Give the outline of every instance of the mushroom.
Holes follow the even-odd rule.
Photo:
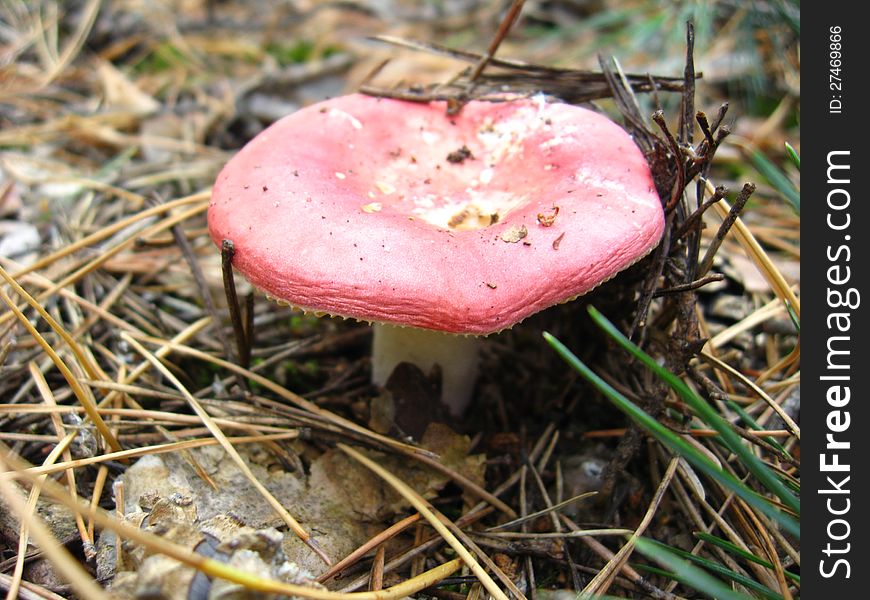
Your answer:
[[[268,296],[308,311],[374,323],[372,379],[382,386],[398,362],[411,361],[428,373],[437,364],[442,373],[442,399],[454,415],[462,414],[470,399],[477,372],[478,337],[498,332],[543,309],[582,295],[642,258],[658,244],[664,227],[662,206],[643,155],[624,129],[597,113],[577,106],[547,102],[541,97],[498,103],[470,101],[458,115],[448,115],[443,101],[424,104],[352,94],[315,104],[289,115],[259,134],[229,161],[216,180],[208,213],[209,230],[216,244],[230,238],[235,246],[234,266]]]

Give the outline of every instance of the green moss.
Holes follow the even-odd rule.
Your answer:
[[[285,43],[272,42],[266,45],[265,51],[274,58],[282,66],[286,66],[294,64],[304,64],[316,58],[325,58],[337,53],[341,50],[335,46],[327,46],[321,49],[317,47],[313,41],[304,39],[289,44]]]
[[[175,68],[187,66],[191,63],[188,57],[177,47],[170,42],[166,41],[157,45],[137,63],[133,67],[134,72],[140,74],[164,72]]]

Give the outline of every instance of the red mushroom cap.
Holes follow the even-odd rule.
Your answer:
[[[593,111],[536,98],[502,103],[470,102],[455,116],[447,115],[444,103],[423,104],[351,94],[310,106],[280,120],[252,140],[224,167],[215,184],[208,213],[209,229],[215,243],[229,238],[235,245],[234,265],[255,285],[270,295],[305,309],[359,319],[466,334],[487,334],[508,328],[531,314],[589,291],[646,255],[659,242],[664,224],[662,207],[643,154],[621,127]]]

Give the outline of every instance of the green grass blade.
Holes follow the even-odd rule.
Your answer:
[[[796,329],[798,334],[800,333],[800,321],[796,314],[792,305],[788,302],[786,302],[785,305],[789,316]]]
[[[799,8],[800,4],[799,0],[778,0],[772,4],[782,20],[790,25],[794,32],[800,35],[800,29]]]
[[[718,600],[752,600],[752,598],[735,591],[722,581],[674,554],[647,539],[639,538],[635,540],[636,547],[641,553],[670,570],[670,576],[688,586]]]
[[[764,428],[756,422],[750,414],[745,411],[745,409],[728,397],[725,401],[729,408],[735,412],[746,425],[749,428],[758,431],[764,430]],[[790,456],[790,454],[787,449],[774,439],[768,439],[767,443],[772,447],[783,453],[783,455]]]
[[[785,142],[786,151],[788,155],[799,171],[800,171],[800,157],[799,155],[792,145],[787,142]]]
[[[567,363],[580,373],[613,402],[615,406],[667,447],[687,460],[700,470],[732,491],[748,503],[775,520],[785,529],[797,537],[801,534],[799,524],[793,519],[775,508],[765,499],[758,495],[729,473],[723,470],[705,455],[659,422],[626,398],[596,374],[557,339],[548,333],[544,332],[545,339]]]
[[[654,540],[647,540],[656,546],[696,565],[715,575],[725,578],[736,583],[769,600],[783,600],[782,594],[744,575],[738,573],[728,568],[723,565],[681,549],[671,547],[661,542]]]
[[[797,213],[800,214],[800,194],[794,185],[780,169],[763,154],[757,150],[753,150],[749,155],[750,160],[757,171],[789,202]]]
[[[679,378],[660,365],[651,357],[625,337],[611,322],[591,305],[588,310],[594,321],[619,344],[649,368],[685,401],[705,423],[719,433],[719,438],[725,446],[740,458],[743,464],[767,489],[778,497],[786,507],[796,514],[800,514],[800,501],[779,478],[776,474],[763,463],[743,442],[739,436],[714,408],[694,392]]]
[[[630,563],[634,569],[640,572],[644,572],[675,580],[685,585],[689,584],[673,572],[657,567],[652,567],[654,566],[635,563]],[[774,598],[770,598],[766,593],[762,591],[757,594],[770,600],[774,600]],[[780,594],[778,597],[783,598]],[[769,588],[764,588],[769,591]],[[745,598],[747,596],[740,596]]]
[[[713,535],[702,532],[694,532],[694,535],[705,542],[715,545],[726,551],[746,560],[760,565],[770,569],[774,568],[772,563],[751,553],[728,541]],[[800,584],[800,575],[788,571],[784,571],[786,577]]]

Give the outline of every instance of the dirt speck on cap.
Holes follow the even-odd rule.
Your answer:
[[[447,161],[453,164],[459,164],[463,163],[466,159],[473,159],[474,157],[471,151],[467,146],[468,145],[463,145],[462,147],[454,151],[449,153],[446,158]]]
[[[516,243],[525,238],[528,234],[528,228],[524,225],[518,226],[513,226],[504,232],[501,236],[502,241],[509,243]]]

